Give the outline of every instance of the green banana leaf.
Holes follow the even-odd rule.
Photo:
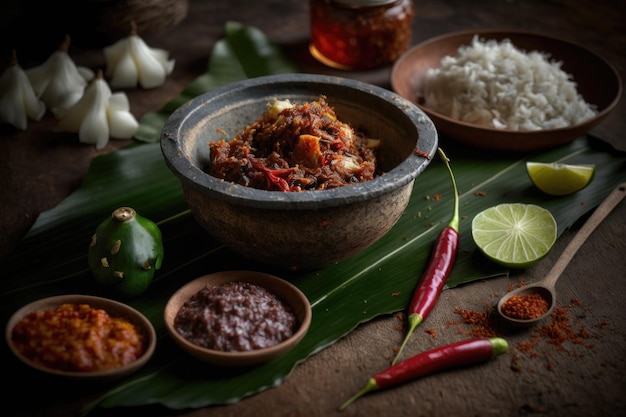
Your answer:
[[[452,217],[453,189],[445,166],[436,158],[416,180],[409,205],[393,229],[367,250],[347,260],[318,271],[298,272],[279,270],[251,261],[245,261],[200,229],[193,219],[184,201],[179,182],[165,165],[158,142],[160,129],[170,112],[188,99],[209,89],[241,78],[295,70],[294,66],[283,60],[279,50],[255,29],[230,22],[227,26],[226,38],[217,43],[211,57],[209,71],[194,82],[178,97],[158,112],[148,115],[141,122],[141,139],[131,146],[95,159],[81,187],[58,206],[42,214],[13,253],[2,262],[0,286],[0,313],[4,322],[20,306],[37,298],[66,293],[94,294],[95,289],[87,264],[87,252],[91,236],[97,225],[117,207],[127,204],[158,224],[163,234],[165,251],[164,262],[146,295],[126,302],[145,314],[155,326],[159,339],[155,356],[141,371],[116,383],[96,387],[72,385],[65,391],[68,398],[80,394],[101,395],[82,410],[85,415],[98,406],[108,408],[160,404],[172,409],[183,409],[233,403],[281,383],[299,363],[340,339],[359,325],[376,317],[404,310],[428,258],[436,236]],[[557,220],[559,235],[596,206],[617,184],[626,181],[626,156],[612,152],[596,139],[586,135],[565,146],[534,154],[493,154],[465,149],[443,137],[440,142],[450,159],[460,194],[460,248],[452,274],[447,282],[448,290],[462,291],[462,286],[476,280],[505,275],[511,272],[487,261],[479,254],[470,236],[471,218],[486,208],[504,202],[534,203],[549,209]],[[250,368],[234,369],[205,365],[184,354],[167,336],[162,315],[167,299],[176,289],[200,275],[230,269],[251,269],[275,274],[291,281],[307,295],[313,307],[313,319],[307,336],[292,351],[266,364]],[[525,160],[596,164],[597,171],[593,182],[585,189],[566,197],[549,197],[535,189],[526,175]],[[12,381],[4,396],[19,405],[32,392],[48,393],[50,381],[34,373],[31,377]],[[18,372],[29,375],[4,346],[0,353],[6,373]]]

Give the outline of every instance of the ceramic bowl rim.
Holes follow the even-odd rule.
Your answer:
[[[246,206],[275,209],[312,209],[338,206],[346,203],[366,201],[388,193],[412,182],[426,167],[435,155],[438,144],[437,131],[429,116],[417,106],[394,92],[365,82],[339,77],[314,74],[291,73],[265,76],[234,82],[217,88],[195,97],[175,110],[168,119],[161,134],[161,148],[167,165],[182,182],[201,190],[209,196]],[[416,140],[415,151],[398,165],[381,176],[366,182],[333,189],[285,193],[265,191],[230,183],[211,176],[188,160],[182,146],[182,133],[187,124],[192,124],[196,113],[201,114],[208,103],[233,95],[241,94],[247,90],[270,85],[274,87],[278,85],[300,87],[306,87],[315,84],[328,84],[349,90],[370,94],[380,102],[392,106],[407,117],[415,127],[419,136]]]
[[[17,358],[29,367],[45,373],[71,379],[88,381],[92,380],[97,381],[111,380],[121,378],[137,371],[149,361],[155,351],[157,338],[155,329],[147,317],[134,308],[122,302],[107,298],[97,296],[78,294],[68,294],[47,297],[35,300],[21,307],[12,314],[7,323],[5,331],[5,339],[10,349]],[[11,341],[12,330],[19,320],[32,311],[55,308],[65,303],[80,304],[87,304],[91,307],[103,309],[112,317],[123,317],[140,327],[145,337],[145,351],[141,357],[129,364],[108,370],[89,372],[82,372],[64,371],[46,367],[33,362],[19,353]]]
[[[165,307],[163,314],[165,325],[169,335],[184,351],[200,360],[211,364],[229,367],[242,367],[256,365],[270,360],[287,352],[297,345],[308,332],[312,318],[312,308],[305,294],[291,282],[271,274],[248,270],[231,270],[212,273],[195,278],[179,288],[169,299]],[[285,302],[285,294],[299,302],[300,306],[290,305],[298,317],[299,325],[297,330],[291,337],[276,345],[266,348],[241,352],[226,352],[202,347],[189,342],[175,330],[173,323],[179,308],[193,294],[209,283],[221,284],[233,281],[242,281],[261,286],[278,295]]]

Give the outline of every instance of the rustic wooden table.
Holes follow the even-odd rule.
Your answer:
[[[578,345],[569,340],[562,345],[546,343],[554,338],[537,335],[532,328],[508,335],[513,352],[488,365],[439,374],[363,398],[341,413],[345,415],[454,416],[621,416],[626,415],[626,313],[622,299],[626,291],[626,203],[621,203],[575,256],[558,288],[560,298],[577,330],[584,327],[590,336]],[[158,408],[95,410],[93,416],[150,414],[156,416],[318,416],[339,415],[338,406],[362,386],[373,373],[388,366],[389,341],[401,341],[400,322],[396,316],[380,318],[360,326],[348,336],[305,361],[279,386],[231,405],[179,411]],[[271,40],[283,46],[304,71],[342,75],[388,87],[390,68],[360,72],[341,72],[321,66],[307,54],[309,32],[307,2],[211,2],[190,0],[188,16],[182,23],[163,32],[143,36],[150,45],[165,48],[176,58],[176,68],[163,87],[149,91],[128,91],[132,110],[137,117],[160,107],[178,94],[191,80],[204,71],[213,44],[222,36],[225,21],[234,20],[260,28]],[[498,1],[425,0],[416,2],[413,43],[456,30],[475,28],[499,28],[532,30],[576,42],[606,57],[626,80],[626,35],[623,24],[626,14],[623,1],[560,0]],[[91,147],[50,140],[48,134],[54,121],[48,116],[17,135],[6,129],[0,130],[0,256],[10,253],[41,212],[57,205],[79,185],[94,157],[126,145],[126,141],[113,141],[100,152]],[[407,347],[407,355],[453,340],[458,331],[466,331],[470,326],[448,324],[461,318],[453,311],[458,307],[479,311],[520,280],[532,281],[544,275],[581,224],[564,233],[545,262],[512,276],[487,280],[445,291],[432,314],[423,325],[423,329],[438,329],[436,337],[423,333]],[[32,400],[10,411],[17,416],[73,416],[92,396],[78,396],[68,403],[64,396],[32,392]],[[626,152],[626,102],[622,100],[613,115],[591,133]],[[77,46],[71,51],[77,63],[91,67],[104,67],[100,49]],[[24,64],[44,58],[50,50],[44,42],[32,45],[23,56]],[[20,36],[33,28],[26,23],[12,26],[10,35],[3,31],[3,46],[11,36]],[[538,341],[533,354],[518,348],[520,343]],[[31,23],[44,21],[40,12]]]

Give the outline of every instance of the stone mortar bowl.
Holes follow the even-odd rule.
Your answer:
[[[241,255],[260,262],[289,269],[317,269],[347,259],[373,244],[392,228],[404,211],[409,201],[416,177],[425,169],[436,154],[439,139],[434,125],[428,116],[414,104],[390,91],[367,83],[338,77],[304,74],[283,74],[255,78],[226,85],[196,97],[180,107],[169,117],[162,132],[161,148],[167,165],[180,180],[186,201],[196,221],[214,237]],[[339,119],[367,132],[369,137],[380,139],[381,143],[378,159],[385,173],[367,182],[326,190],[295,192],[267,191],[230,183],[207,174],[204,170],[209,163],[209,142],[233,137],[260,117],[275,98],[301,103],[318,99],[323,94]]]

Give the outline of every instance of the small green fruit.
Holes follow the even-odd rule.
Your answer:
[[[100,224],[93,235],[89,249],[88,261],[92,274],[97,282],[115,295],[125,298],[135,297],[146,291],[151,282],[156,270],[160,269],[164,253],[161,232],[157,225],[148,219],[140,216],[131,207],[121,207],[112,212],[112,216]]]

